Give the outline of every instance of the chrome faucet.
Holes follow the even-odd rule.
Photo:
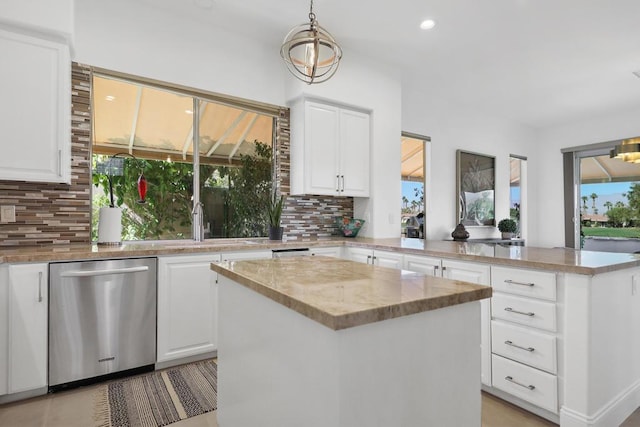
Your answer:
[[[203,203],[199,202],[195,203],[192,212],[192,230],[193,240],[200,242],[205,240],[204,239],[203,211]]]

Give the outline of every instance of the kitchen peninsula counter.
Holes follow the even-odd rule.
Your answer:
[[[211,268],[218,273],[219,322],[218,357],[218,421],[220,425],[296,427],[387,425],[414,427],[418,425],[481,425],[480,364],[480,300],[492,296],[489,287],[327,257],[316,256],[212,263]]]
[[[545,248],[513,246],[502,246],[498,244],[427,240],[408,238],[394,238],[382,239],[360,238],[326,237],[322,238],[308,238],[286,239],[282,241],[271,241],[265,238],[249,239],[212,239],[199,242],[185,240],[172,241],[125,242],[118,246],[102,246],[94,244],[67,244],[25,247],[0,247],[0,263],[68,261],[87,259],[98,259],[190,254],[216,252],[228,252],[312,247],[360,247],[409,254],[447,258],[516,267],[541,269],[549,271],[591,275],[627,269],[640,266],[640,256],[633,254],[584,251],[562,248]]]

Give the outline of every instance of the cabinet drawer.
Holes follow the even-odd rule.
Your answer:
[[[499,267],[491,267],[491,277],[492,287],[497,291],[554,301],[556,300],[556,274],[548,272],[513,268]]]
[[[509,295],[496,292],[492,298],[492,314],[494,318],[501,319],[533,327],[553,332],[555,332],[557,327],[556,316],[556,307],[554,303],[547,302]]]
[[[493,354],[492,359],[493,370],[492,381],[494,387],[554,413],[558,414],[557,389],[557,377],[547,373],[501,357]]]
[[[505,357],[548,372],[553,374],[557,374],[556,340],[555,336],[519,326],[509,324],[499,321],[492,321],[491,325],[492,333],[492,352]]]

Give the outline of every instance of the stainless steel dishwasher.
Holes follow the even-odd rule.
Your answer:
[[[134,372],[153,369],[156,357],[156,258],[129,259],[50,263],[49,350],[49,389],[53,390],[94,381],[104,376],[117,376],[113,373]]]

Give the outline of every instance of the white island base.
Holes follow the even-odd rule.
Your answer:
[[[476,301],[339,330],[333,330],[225,277],[220,276],[219,298],[218,411],[217,419],[221,427],[356,427],[481,426],[480,362],[480,302]]]

